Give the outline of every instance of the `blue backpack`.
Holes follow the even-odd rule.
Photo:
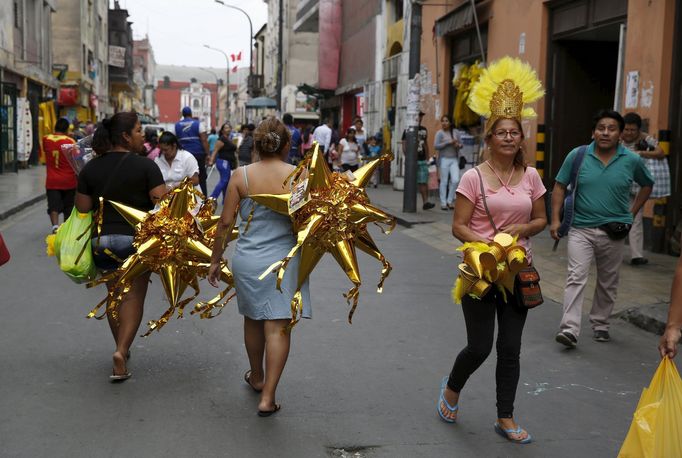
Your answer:
[[[561,212],[561,224],[557,232],[558,236],[561,238],[567,235],[574,220],[575,202],[578,184],[578,174],[586,153],[587,145],[581,145],[578,149],[574,158],[572,165],[569,183],[567,186],[567,195],[565,196],[563,206]],[[558,239],[553,248],[556,249],[558,243]]]

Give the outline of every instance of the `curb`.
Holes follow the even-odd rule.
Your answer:
[[[34,196],[9,208],[9,209],[0,213],[0,221],[4,220],[24,209],[28,207],[45,199],[45,194],[41,193],[40,195]]]
[[[660,303],[658,304],[646,305],[638,307],[634,307],[626,310],[619,315],[620,318],[642,329],[657,335],[662,335],[665,329],[669,304],[667,303]]]

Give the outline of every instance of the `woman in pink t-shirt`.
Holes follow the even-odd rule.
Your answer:
[[[453,235],[463,242],[491,241],[495,233],[485,209],[481,192],[482,181],[488,208],[497,229],[519,237],[519,243],[526,247],[530,256],[530,237],[542,231],[547,224],[543,196],[546,190],[536,169],[525,165],[523,147],[524,135],[519,120],[501,118],[488,127],[485,137],[487,159],[475,169],[468,170],[462,177],[458,186],[452,228]],[[496,382],[497,386],[497,422],[494,429],[512,442],[529,443],[532,437],[516,423],[513,417],[513,407],[520,371],[519,359],[522,333],[528,310],[520,308],[511,294],[507,294],[507,302],[495,287],[490,292],[478,300],[466,294],[462,299],[462,307],[466,324],[468,344],[459,354],[449,377],[445,377],[437,410],[444,421],[453,422],[456,418],[460,393],[470,375],[484,362],[492,349],[496,317],[498,322]]]

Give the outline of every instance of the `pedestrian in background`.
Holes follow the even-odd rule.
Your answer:
[[[180,148],[178,140],[171,132],[164,132],[159,139],[159,147],[161,154],[154,160],[163,176],[168,192],[176,187],[186,178],[190,178],[193,185],[196,186],[199,184],[199,169],[196,158],[190,153]]]
[[[154,160],[158,157],[160,153],[160,149],[158,147],[158,134],[155,128],[145,128],[145,139],[144,148],[148,159]]]
[[[44,136],[42,140],[46,166],[46,179],[45,184],[47,200],[47,210],[52,226],[52,233],[56,233],[59,226],[59,214],[62,213],[65,221],[70,215],[74,205],[77,183],[77,175],[63,154],[71,154],[71,152],[62,152],[62,145],[73,145],[77,143],[67,134],[69,127],[69,120],[60,117],[55,124],[54,133]]]
[[[240,165],[247,165],[257,161],[255,159],[254,148],[254,144],[253,133],[255,129],[255,125],[250,123],[243,125],[242,138],[241,142],[238,148],[238,161]]]
[[[209,149],[209,153],[213,152],[215,148],[215,145],[220,135],[216,132],[215,128],[212,128],[207,138]]]
[[[291,136],[290,146],[290,150],[287,159],[290,164],[297,165],[300,161],[302,157],[301,152],[301,144],[302,142],[300,130],[294,126],[294,120],[292,114],[286,113],[283,117],[283,121],[285,125],[289,131]]]
[[[364,129],[364,124],[362,118],[356,117],[353,123],[353,126],[355,130],[355,138],[358,145],[360,149],[360,155],[367,155],[366,145],[367,137],[366,131]]]
[[[360,161],[360,148],[355,138],[356,132],[354,128],[347,129],[345,138],[340,140],[337,149],[337,156],[340,158],[341,166],[342,171],[349,171],[353,172],[358,169]]]
[[[325,118],[322,123],[314,130],[313,134],[313,138],[318,144],[324,154],[328,164],[332,167],[331,149],[332,132],[331,125],[332,127],[332,122],[330,118]]]
[[[207,181],[206,163],[210,152],[207,138],[206,127],[203,122],[192,118],[192,111],[190,107],[184,107],[182,110],[183,119],[175,124],[175,134],[180,144],[181,148],[191,153],[197,161],[199,168],[199,185],[202,193],[207,196]]]
[[[590,316],[594,341],[609,342],[609,319],[615,303],[625,238],[633,221],[633,215],[637,214],[650,195],[654,181],[642,158],[619,143],[626,122],[620,114],[611,110],[600,110],[593,119],[593,141],[584,150],[584,157],[577,176],[578,183],[574,206],[574,218],[569,232],[567,245],[568,271],[563,302],[563,314],[555,340],[568,348],[575,348],[580,331],[584,293],[592,260],[596,261],[597,281]],[[552,220],[549,233],[555,240],[559,240],[560,213],[575,158],[581,148],[575,148],[566,157],[557,175],[552,195]],[[631,202],[630,193],[633,181],[641,186],[636,198]]]
[[[434,144],[440,177],[439,193],[441,208],[443,210],[454,209],[453,203],[459,179],[459,150],[462,145],[458,136],[452,126],[451,119],[448,115],[441,116],[441,129],[436,132]]]
[[[665,154],[655,138],[646,133],[641,131],[642,119],[637,113],[626,113],[624,117],[625,126],[621,136],[621,144],[642,157],[654,180],[652,191],[649,197],[649,201],[669,196],[671,191],[669,166]],[[634,217],[632,227],[628,236],[631,256],[630,264],[635,265],[643,265],[648,263],[648,259],[643,256],[644,235],[643,226],[643,207]],[[631,205],[641,188],[637,183],[633,183],[631,191]]]
[[[371,136],[366,143],[367,147],[367,162],[374,160],[380,157],[381,153],[381,146],[378,142],[376,136]],[[373,173],[370,179],[370,183],[374,188],[378,188],[380,174],[381,170],[378,166]]]
[[[272,117],[262,122],[254,132],[255,148],[260,157],[259,162],[241,168],[235,173],[228,186],[227,200],[222,212],[216,233],[208,277],[210,283],[217,288],[220,277],[221,260],[225,247],[225,237],[234,220],[238,208],[241,220],[235,251],[231,261],[239,312],[244,316],[244,339],[250,367],[244,375],[244,380],[254,391],[259,392],[258,415],[263,417],[271,415],[279,410],[280,406],[276,401],[276,390],[289,353],[291,333],[282,331],[292,317],[290,304],[297,286],[299,255],[293,258],[283,278],[281,292],[277,287],[277,276],[270,275],[259,281],[260,274],[275,262],[285,257],[296,242],[290,218],[255,202],[249,196],[253,194],[285,194],[290,191],[286,181],[295,167],[286,163],[288,157],[290,136],[289,131],[282,122]],[[311,318],[311,308],[308,283],[302,289],[303,318]]]
[[[314,139],[312,132],[313,130],[311,126],[307,125],[303,131],[302,136],[301,153],[303,157],[307,154],[310,149],[312,148]]]
[[[231,175],[231,171],[237,167],[237,161],[236,154],[237,148],[235,144],[230,138],[232,129],[230,123],[224,123],[220,130],[220,137],[217,141],[210,159],[209,160],[209,165],[215,163],[220,175],[220,179],[209,196],[217,200],[221,193],[223,194],[223,204],[224,204],[228,185]]]
[[[105,199],[100,233],[93,229],[92,245],[95,265],[104,271],[117,269],[122,261],[135,252],[133,245],[134,228],[108,202],[115,201],[142,211],[153,210],[155,203],[166,193],[166,186],[161,172],[156,164],[141,155],[144,147],[144,138],[140,122],[135,112],[120,112],[99,123],[93,138],[93,148],[98,155],[87,163],[79,175],[76,204],[77,210],[84,213],[96,208],[100,196]],[[114,365],[110,381],[123,381],[131,376],[127,366],[131,346],[142,320],[144,302],[149,282],[150,271],[134,279],[130,289],[117,309],[118,319],[106,314],[116,347],[112,357]],[[109,292],[111,287],[107,284]]]
[[[419,192],[422,197],[423,204],[422,208],[425,210],[433,208],[436,205],[429,201],[428,182],[428,161],[429,157],[428,144],[428,132],[426,127],[422,126],[422,121],[424,116],[424,112],[419,111],[419,122],[417,134],[417,183]],[[401,142],[404,154],[406,151],[406,129],[402,135],[402,140]]]

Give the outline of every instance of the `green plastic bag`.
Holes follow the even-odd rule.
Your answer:
[[[96,267],[94,263],[91,245],[91,231],[93,219],[92,212],[85,213],[81,213],[74,207],[70,216],[59,228],[54,241],[54,250],[61,270],[76,283],[81,283],[93,280],[96,276]]]
[[[682,457],[682,381],[674,363],[666,356],[661,362],[651,381],[649,387],[644,389],[637,407],[628,433],[617,458],[655,458]]]

